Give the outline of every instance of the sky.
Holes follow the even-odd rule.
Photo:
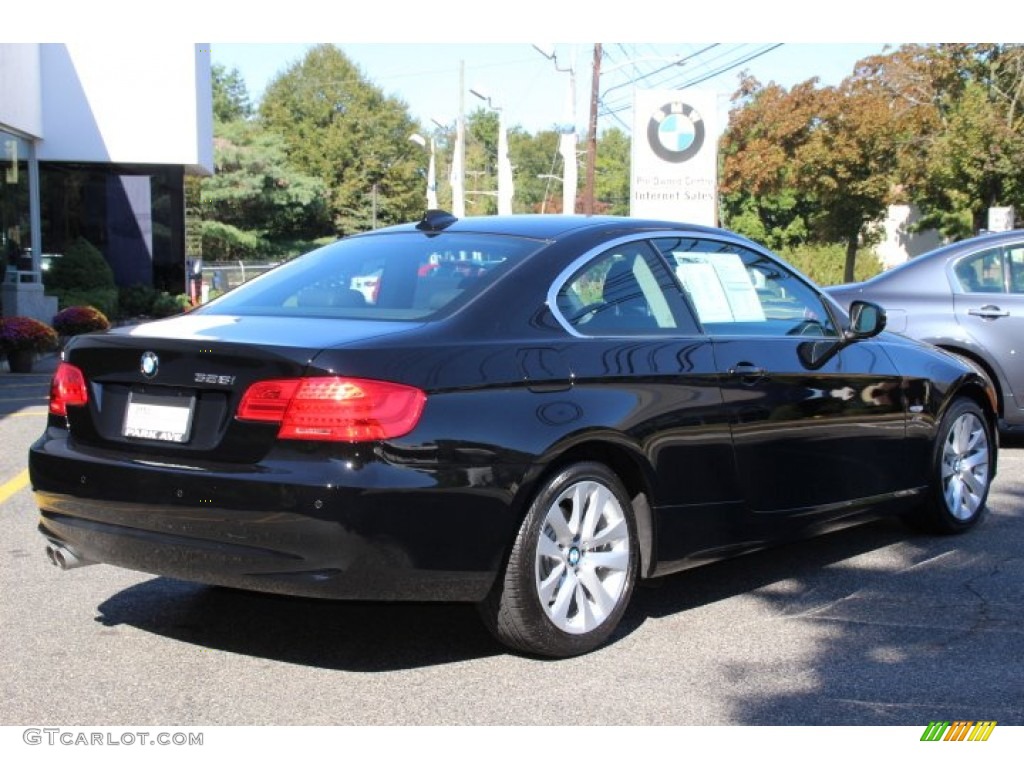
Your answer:
[[[167,5],[128,0],[34,0],[5,7],[0,41],[55,42],[87,41],[116,47],[120,40],[153,37],[212,45],[213,61],[241,71],[252,96],[259,97],[269,79],[301,57],[309,43],[329,41],[339,46],[384,93],[405,100],[412,116],[427,128],[433,119],[451,124],[460,110],[460,91],[466,114],[482,104],[467,89],[487,90],[510,123],[534,132],[566,121],[570,78],[530,45],[554,42],[559,65],[573,64],[576,75],[575,124],[579,133],[586,132],[593,41],[605,41],[606,69],[599,82],[604,101],[624,109],[599,124],[627,128],[631,123],[630,80],[636,72],[623,64],[635,55],[647,71],[688,56],[685,64],[670,71],[676,82],[692,82],[749,55],[752,60],[695,86],[718,92],[720,122],[743,68],[763,82],[775,81],[787,87],[816,75],[825,84],[837,84],[861,57],[882,51],[885,38],[914,42],[993,42],[1002,34],[1018,34],[1021,12],[1017,0],[988,0],[981,12],[923,13],[917,5],[886,0],[860,0],[852,4],[825,3],[820,0],[732,0],[728,2],[672,3],[661,0],[629,0],[623,3],[561,2],[554,0],[391,0],[341,3],[322,0],[179,0]],[[459,89],[460,67],[464,67],[466,92]]]
[[[518,125],[532,133],[562,123],[575,123],[578,133],[586,133],[592,77],[593,44],[535,42],[478,43],[334,43],[361,69],[365,77],[385,93],[406,102],[413,117],[429,130],[435,121],[451,125],[460,109],[460,78],[466,86],[461,106],[466,115],[486,104],[469,90],[491,96],[491,103],[502,108],[509,126]],[[719,111],[723,121],[741,72],[746,71],[765,83],[773,81],[787,87],[817,76],[823,85],[835,85],[852,73],[854,64],[865,56],[882,53],[885,43],[685,43],[603,43],[605,56],[598,87],[602,102],[619,111],[600,119],[599,130],[616,126],[628,132],[632,123],[632,94],[634,87],[671,88],[696,83],[689,87],[711,90],[719,95]],[[257,100],[274,77],[300,60],[311,45],[291,43],[261,44],[211,42],[212,62],[240,72],[252,97]],[[555,53],[555,61],[545,57],[534,45]],[[638,81],[638,75],[654,72],[648,79]],[[574,81],[576,99],[568,99]],[[575,103],[575,116],[566,105]]]

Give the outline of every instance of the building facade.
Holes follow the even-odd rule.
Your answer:
[[[5,256],[3,314],[25,314],[49,321],[52,302],[44,300],[44,268],[80,237],[98,248],[111,266],[118,286],[147,285],[178,294],[185,289],[185,261],[198,255],[185,252],[185,177],[213,172],[213,132],[210,45],[148,42],[144,43],[0,44],[0,250]]]

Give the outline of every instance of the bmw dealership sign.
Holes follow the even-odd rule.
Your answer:
[[[717,105],[715,93],[695,91],[637,91],[635,95],[631,182],[631,215],[711,225],[717,225],[717,133],[714,129]]]

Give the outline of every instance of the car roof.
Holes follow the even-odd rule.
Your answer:
[[[558,239],[577,232],[606,230],[610,233],[620,229],[624,234],[660,230],[686,231],[745,240],[732,232],[717,228],[683,222],[604,215],[519,214],[491,216],[471,216],[458,219],[448,214],[444,224],[434,229],[428,227],[424,230],[423,224],[431,213],[442,214],[444,212],[429,212],[420,223],[401,224],[371,231],[357,236],[406,231],[429,231],[463,233],[498,234],[545,239]]]
[[[888,289],[894,289],[898,286],[914,290],[920,286],[914,282],[920,280],[923,273],[945,273],[945,264],[949,259],[988,248],[1014,242],[1024,241],[1024,228],[1000,232],[988,233],[946,244],[927,252],[909,259],[860,283],[832,287],[828,290],[835,292],[842,292],[854,286],[867,286],[884,284]]]

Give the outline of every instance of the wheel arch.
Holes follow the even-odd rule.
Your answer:
[[[636,524],[640,558],[639,574],[642,579],[652,575],[656,562],[655,554],[656,531],[651,503],[651,491],[653,487],[653,470],[641,452],[633,446],[607,436],[592,436],[567,446],[549,455],[517,493],[515,501],[518,521],[524,519],[533,496],[548,478],[572,464],[589,461],[605,465],[615,474],[623,485],[631,501]]]
[[[965,359],[976,366],[987,376],[995,391],[996,399],[995,406],[996,410],[995,417],[997,422],[1004,412],[1005,405],[1002,378],[989,361],[969,348],[944,343],[937,346],[943,350],[957,357]],[[981,387],[975,387],[979,391],[973,396],[987,413],[989,409],[986,406],[987,400]]]

